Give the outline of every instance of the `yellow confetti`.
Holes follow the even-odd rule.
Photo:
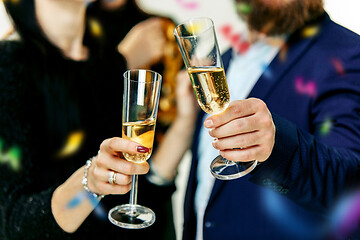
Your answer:
[[[57,155],[59,157],[64,157],[72,154],[78,150],[82,143],[84,138],[84,132],[82,131],[77,131],[70,133],[68,137],[65,145],[62,149]]]
[[[191,24],[186,26],[186,30],[191,34],[195,35],[202,31],[204,28],[205,27],[204,24],[198,23],[197,24],[193,23]]]
[[[306,38],[307,38],[317,35],[319,31],[319,27],[317,26],[308,26],[310,27],[306,27],[302,32],[302,36]]]
[[[97,19],[89,19],[89,25],[91,33],[93,36],[100,37],[103,35],[103,32],[101,24]]]

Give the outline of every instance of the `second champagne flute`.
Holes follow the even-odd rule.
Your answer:
[[[188,72],[199,104],[203,111],[209,114],[216,114],[225,110],[230,102],[230,96],[226,79],[223,65],[212,20],[204,17],[191,19],[177,26],[174,31],[174,34],[178,43],[183,59]],[[219,155],[211,163],[210,168],[212,175],[217,178],[223,180],[229,180],[241,177],[252,171],[257,166],[257,160],[249,162],[234,162],[226,159]]]
[[[126,160],[138,163],[148,160],[152,152],[160,91],[162,76],[154,71],[144,70],[139,70],[129,70],[124,73],[124,86],[123,105],[122,128],[122,138],[134,141],[149,149],[148,153],[131,154],[123,153]],[[147,227],[151,225],[155,222],[155,214],[151,209],[137,204],[137,192],[138,176],[133,174],[130,196],[130,200],[129,204],[120,205],[113,208],[109,211],[108,218],[114,224],[120,227],[131,229],[138,229]]]

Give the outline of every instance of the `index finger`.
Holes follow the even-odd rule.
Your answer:
[[[103,150],[111,154],[115,155],[119,152],[125,152],[131,154],[146,153],[150,151],[149,149],[133,141],[132,141],[117,137],[113,137],[115,138],[111,138],[104,141],[103,142],[100,147],[100,150]]]
[[[246,117],[250,116],[256,113],[256,109],[258,108],[258,103],[257,99],[251,98],[243,100],[239,100],[231,102],[226,110],[218,114],[208,117],[204,122],[204,126],[207,128],[215,128],[225,124],[235,119]]]

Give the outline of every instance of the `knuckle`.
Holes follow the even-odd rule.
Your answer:
[[[242,111],[242,109],[240,105],[236,104],[231,104],[233,105],[229,106],[229,110],[236,116],[241,115]]]
[[[105,160],[104,159],[106,158],[101,157],[103,158],[97,157],[96,161],[95,162],[95,167],[101,167],[105,165]]]
[[[265,111],[263,110],[267,108],[266,107],[265,103],[262,100],[254,98],[253,98],[251,102],[252,102],[251,105],[256,109],[258,110],[256,111]]]
[[[116,146],[116,139],[114,138],[112,138],[108,140],[108,145],[109,149],[114,150]]]
[[[109,138],[104,140],[103,140],[101,144],[100,145],[100,151],[104,150],[106,147],[106,146],[111,139]]]
[[[273,122],[272,121],[269,117],[270,116],[267,116],[262,118],[262,122],[263,126],[266,126],[264,127],[269,128],[273,126]]]
[[[100,179],[101,175],[99,168],[95,167],[93,171],[93,175],[95,179]]]

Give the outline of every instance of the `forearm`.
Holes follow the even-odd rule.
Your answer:
[[[250,181],[270,188],[309,209],[322,212],[327,211],[332,207],[336,200],[340,197],[347,191],[357,185],[360,179],[358,170],[360,165],[360,156],[351,150],[344,148],[331,147],[321,143],[310,134],[301,131],[294,125],[277,117],[277,133],[275,146],[272,154],[269,159],[259,166],[256,169],[252,174]],[[282,122],[279,126],[279,120]]]
[[[188,119],[186,120],[177,118],[168,130],[166,134],[164,139],[157,150],[152,159],[152,164],[156,166],[156,168],[161,175],[163,177],[170,181],[174,179],[176,175],[178,166],[184,154],[189,148],[191,146],[194,128],[195,128],[195,122]]]
[[[86,199],[79,197],[81,194],[85,194],[87,197],[87,193],[84,191],[82,184],[82,179],[84,172],[84,167],[80,167],[72,176],[68,178],[66,182],[59,186],[54,192],[52,197],[51,206],[53,215],[56,221],[61,228],[65,231],[69,233],[75,232],[93,210],[94,207],[92,203]],[[76,206],[69,206],[69,203],[77,197],[83,201],[79,202]]]

